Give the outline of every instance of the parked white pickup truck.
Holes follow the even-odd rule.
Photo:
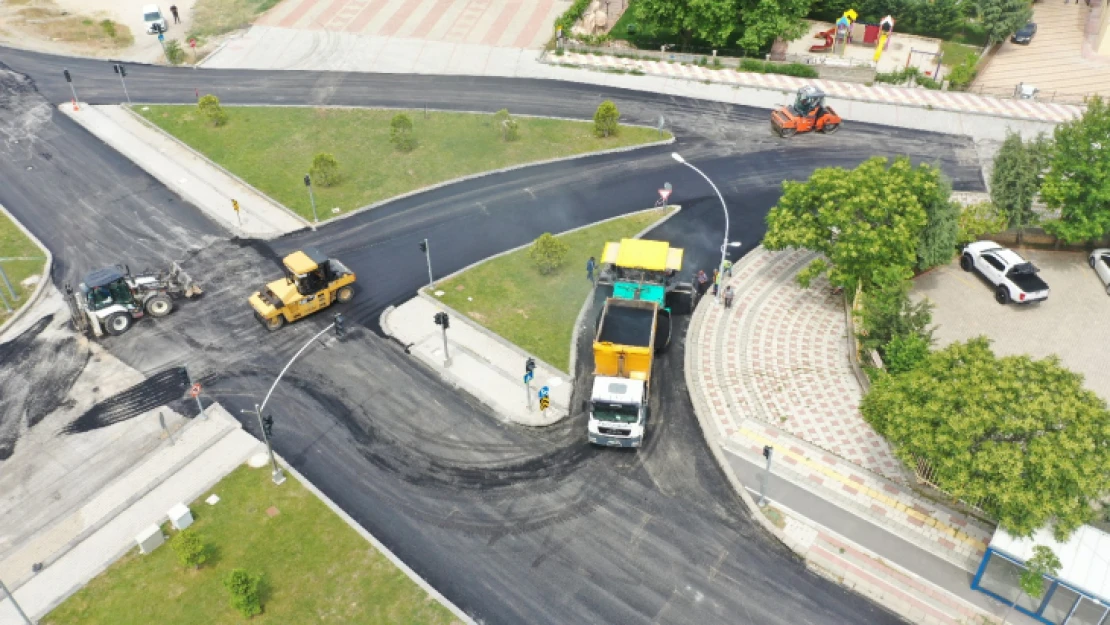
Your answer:
[[[1012,250],[1003,247],[991,241],[976,241],[965,246],[960,259],[960,267],[966,271],[976,270],[988,280],[995,288],[995,298],[1001,305],[1013,302],[1027,303],[1048,299],[1049,287],[1041,278],[1036,275],[1039,270],[1031,263]]]

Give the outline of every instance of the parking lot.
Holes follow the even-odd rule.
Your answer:
[[[1088,387],[1110,403],[1110,299],[1103,284],[1088,265],[1086,253],[1019,250],[1020,254],[1041,269],[1040,275],[1052,290],[1047,301],[1026,305],[1011,304],[1004,306],[996,303],[992,287],[977,274],[962,271],[955,260],[947,266],[938,268],[915,279],[913,297],[926,297],[934,302],[935,348],[983,334],[992,340],[992,347],[997,355],[1027,354],[1038,359],[1054,354],[1058,355],[1065,367],[1084,375]]]

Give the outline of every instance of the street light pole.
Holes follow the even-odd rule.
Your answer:
[[[33,625],[33,623],[19,605],[12,593],[2,581],[0,581],[0,589],[9,599],[23,621],[27,625]]]
[[[420,249],[425,253],[429,280],[429,286],[433,286],[434,282],[432,268],[430,258],[430,247],[427,237],[419,244]]]
[[[304,179],[304,183],[308,190],[309,195],[314,217],[314,223],[319,223],[316,206],[312,189],[310,174],[305,174]]]
[[[676,161],[687,166],[699,174],[713,189],[720,200],[725,219],[725,224],[723,240],[721,248],[721,258],[718,270],[718,279],[722,281],[725,267],[727,249],[729,246],[729,237],[730,225],[728,209],[724,199],[718,188],[706,174],[696,167],[688,162],[678,153],[674,152],[671,157]],[[718,283],[717,294],[717,299],[720,300],[720,289]]]

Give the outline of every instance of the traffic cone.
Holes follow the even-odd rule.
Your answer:
[[[74,111],[78,111],[79,109],[76,101],[74,97],[72,100],[73,109]]]

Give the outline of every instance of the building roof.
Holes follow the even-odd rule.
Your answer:
[[[683,250],[679,248],[671,248],[667,242],[636,239],[622,239],[620,243],[612,242],[607,242],[602,254],[601,262],[612,264],[623,268],[642,269],[651,271],[680,270],[682,265]]]
[[[989,543],[991,548],[1022,562],[1032,557],[1034,546],[1046,546],[1052,549],[1060,561],[1061,567],[1055,578],[1062,582],[1105,600],[1110,600],[1110,535],[1090,526],[1083,526],[1071,534],[1067,542],[1059,543],[1053,537],[1051,529],[1040,529],[1030,538],[1015,538],[999,527]]]

